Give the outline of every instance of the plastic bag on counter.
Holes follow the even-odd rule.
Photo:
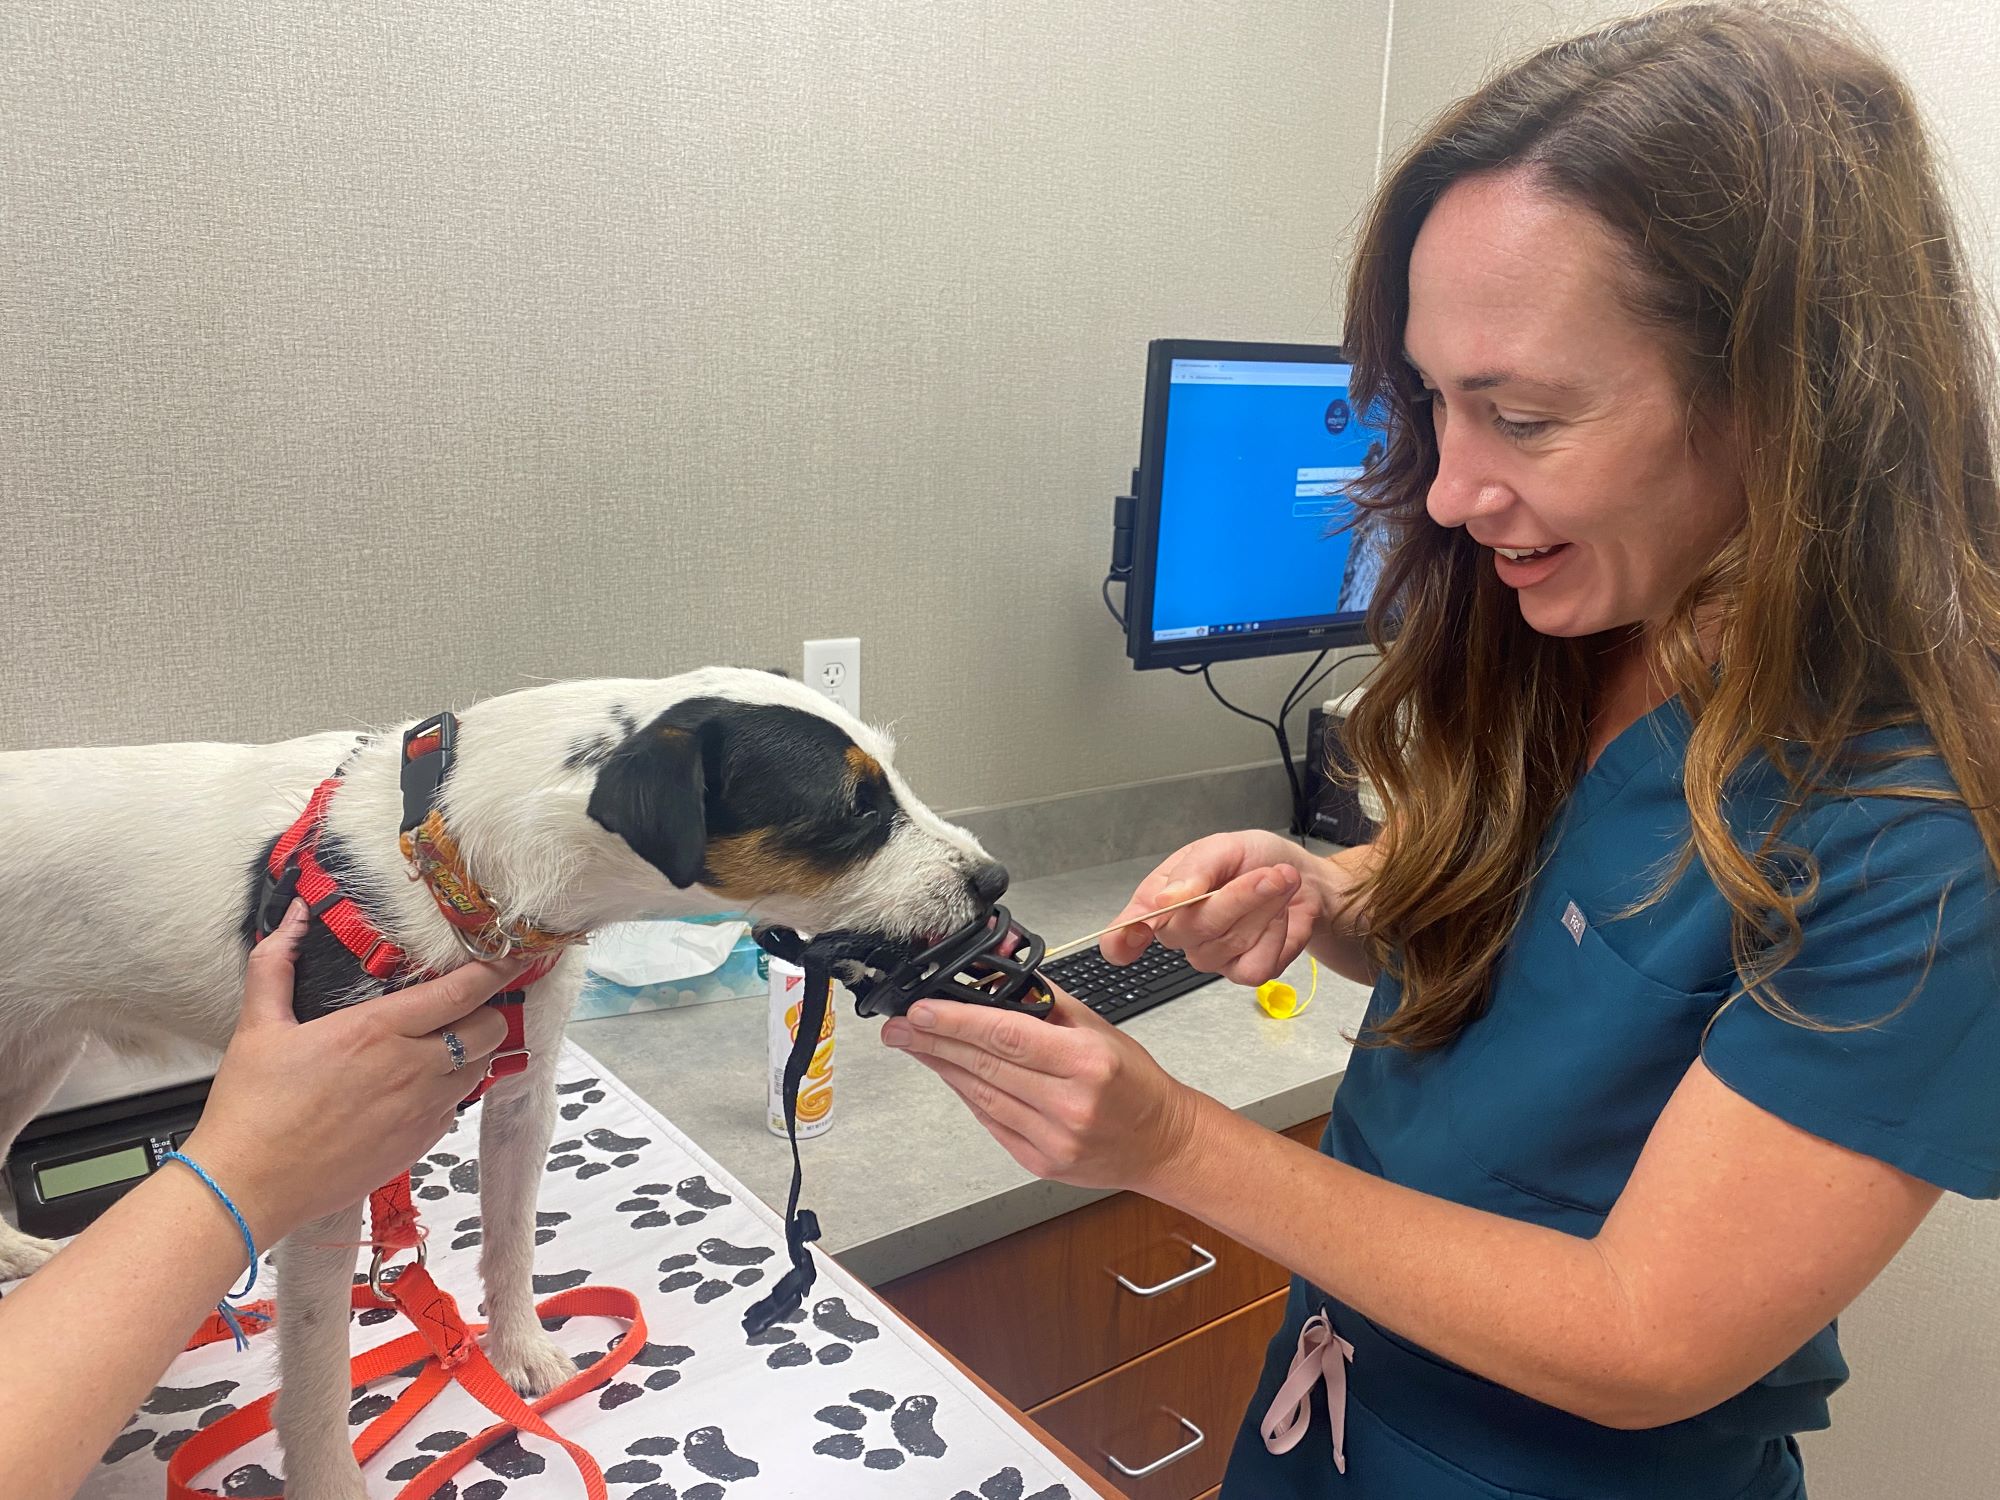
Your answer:
[[[750,937],[750,923],[739,915],[724,914],[617,924],[595,932],[588,943],[588,971],[573,1019],[583,1019],[655,1009],[667,1009],[731,999],[764,997],[769,981],[764,953]]]

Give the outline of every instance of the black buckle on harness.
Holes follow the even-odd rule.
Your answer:
[[[258,941],[268,937],[282,921],[292,901],[296,897],[300,871],[295,850],[287,859],[279,874],[274,877],[266,866],[261,875],[261,885],[255,918]]]
[[[432,809],[439,787],[455,760],[457,728],[456,716],[446,710],[420,722],[404,734],[402,745],[401,785],[403,809],[399,832],[407,833],[423,822]],[[410,754],[412,743],[434,733],[439,737],[437,746],[414,758]]]

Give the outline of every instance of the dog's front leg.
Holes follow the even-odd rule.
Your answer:
[[[482,1104],[480,1186],[482,1229],[481,1269],[489,1327],[482,1346],[498,1372],[521,1394],[535,1396],[549,1391],[576,1372],[577,1366],[556,1344],[537,1318],[532,1280],[538,1191],[557,1114],[555,1087],[556,1045],[538,1050],[527,1072],[496,1083]]]
[[[350,1293],[361,1229],[361,1204],[301,1227],[281,1243],[278,1256],[277,1334],[282,1389],[275,1412],[275,1427],[283,1453],[286,1500],[362,1500],[366,1488],[348,1439]]]

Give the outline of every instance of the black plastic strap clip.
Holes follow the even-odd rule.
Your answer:
[[[283,920],[286,912],[296,895],[300,872],[296,851],[287,859],[279,874],[274,877],[266,866],[261,876],[261,883],[255,919],[258,940],[268,937]]]
[[[432,810],[439,787],[455,760],[457,728],[456,716],[446,710],[412,727],[403,737],[403,760],[401,770],[402,809],[401,832],[407,833],[422,823]],[[413,743],[434,733],[439,740],[436,747],[412,758],[411,751]]]

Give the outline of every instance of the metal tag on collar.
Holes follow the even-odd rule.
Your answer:
[[[439,787],[455,759],[457,722],[453,714],[447,710],[419,723],[405,733],[402,744],[403,760],[400,777],[403,806],[400,832],[408,833],[422,823],[432,809]],[[417,742],[435,735],[437,742],[435,746],[414,755],[411,749]]]

